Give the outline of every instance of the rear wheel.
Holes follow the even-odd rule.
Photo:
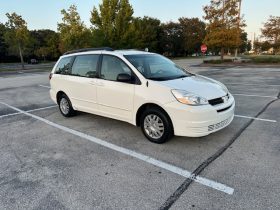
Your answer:
[[[167,115],[164,112],[159,109],[155,108],[150,108],[152,109],[146,109],[143,113],[140,120],[140,123],[142,131],[148,140],[149,140],[154,143],[158,143],[159,144],[164,143],[170,139],[173,135],[173,129],[171,121]]]
[[[75,111],[72,106],[71,102],[68,97],[64,94],[62,94],[61,97],[60,97],[58,102],[60,111],[62,115],[66,117],[70,117],[74,115],[75,113]]]

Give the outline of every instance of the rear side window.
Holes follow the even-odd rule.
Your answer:
[[[88,77],[92,78],[95,77],[96,77],[97,71],[97,66],[99,58],[99,55],[82,55],[76,57],[72,67],[72,72],[71,74],[75,76]]]
[[[73,57],[64,57],[66,58],[62,58],[59,62],[55,70],[55,73],[60,74],[68,74],[70,73],[70,69],[72,58]]]

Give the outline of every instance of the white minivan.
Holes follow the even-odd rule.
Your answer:
[[[54,67],[50,75],[50,94],[53,101],[57,103],[63,116],[68,117],[73,116],[76,111],[80,111],[103,116],[127,122],[134,125],[141,127],[144,134],[150,141],[157,143],[164,143],[174,135],[179,136],[198,137],[205,136],[228,126],[232,121],[234,117],[235,101],[233,97],[222,83],[209,78],[191,73],[180,67],[168,59],[158,54],[133,50],[113,50],[110,48],[95,48],[91,49],[84,49],[67,52],[60,58]]]

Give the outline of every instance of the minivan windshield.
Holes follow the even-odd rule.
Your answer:
[[[155,54],[136,54],[132,55],[123,55],[146,79],[148,79],[160,81],[170,80],[182,78],[191,76],[194,75],[188,72],[184,69],[178,66],[170,60],[166,58],[163,56]]]

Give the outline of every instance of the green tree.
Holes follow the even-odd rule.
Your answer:
[[[50,60],[54,60],[58,58],[60,54],[58,49],[59,47],[59,34],[54,31],[47,29],[45,30],[34,30],[29,33],[31,33],[31,37],[35,40],[34,47],[34,54],[38,57],[45,60],[47,59]]]
[[[188,55],[195,53],[197,53],[200,49],[200,47],[205,37],[206,33],[206,24],[202,21],[197,18],[187,18],[181,17],[183,18],[179,18],[179,22],[182,28],[183,41],[184,49],[185,53]]]
[[[272,45],[270,41],[260,41],[257,39],[254,43],[254,48],[257,53],[263,53],[264,51],[268,51],[272,46],[273,48],[273,43]]]
[[[261,43],[261,50],[264,51],[268,51],[273,45],[268,41],[265,41]]]
[[[262,43],[263,42],[259,41],[259,39],[256,39],[254,42],[254,49],[255,53],[259,54],[260,52],[261,54]]]
[[[263,37],[267,38],[267,39],[273,43],[273,47],[277,50],[275,51],[280,51],[280,16],[270,16],[268,20],[264,25],[262,29],[261,29]]]
[[[63,9],[61,13],[63,17],[62,19],[62,23],[58,23],[58,31],[60,34],[60,44],[59,48],[62,53],[66,51],[75,49],[79,48],[83,48],[90,47],[91,45],[91,38],[92,36],[90,30],[86,28],[86,27],[83,21],[82,21],[75,5],[71,5],[67,10]]]
[[[241,33],[241,29],[246,25],[242,19],[239,15],[239,6],[240,0],[211,0],[210,5],[205,6],[204,9],[205,14],[204,19],[208,21],[206,31],[207,32],[204,41],[210,47],[219,48],[221,52],[221,60],[224,56],[224,50],[227,48],[234,48],[239,47],[241,43],[241,39],[240,35]]]
[[[159,36],[161,29],[160,23],[161,24],[160,20],[153,18],[145,16],[144,18],[136,17],[138,18],[133,18],[132,24],[130,25],[129,32],[128,44],[126,47],[130,48],[143,49],[147,48],[151,51],[157,52],[159,49]]]
[[[23,70],[24,68],[24,60],[23,58],[24,50],[28,43],[30,39],[29,31],[28,30],[26,21],[19,15],[15,13],[10,13],[12,14],[7,13],[6,15],[8,19],[6,23],[7,30],[5,34],[5,42],[9,45],[9,49],[13,52],[16,48],[18,51],[21,62]]]
[[[163,53],[168,56],[174,56],[174,57],[185,54],[184,53],[184,47],[182,43],[184,42],[183,31],[182,27],[180,23],[171,22],[164,24],[162,24],[162,32],[160,38],[160,43],[162,51],[162,53]]]
[[[93,35],[94,35],[95,46],[108,46],[116,48],[121,48],[127,46],[129,41],[129,29],[132,23],[133,9],[128,0],[103,0],[99,7],[99,11],[95,6],[91,13],[91,19]]]
[[[4,61],[5,58],[8,52],[8,47],[6,43],[5,42],[4,37],[6,30],[6,28],[4,24],[0,23],[0,62]]]
[[[245,32],[242,32],[241,35],[241,44],[239,48],[241,53],[243,53],[251,50],[251,41],[249,41],[247,37],[249,35]]]
[[[247,51],[251,51],[252,49],[252,41],[250,40],[248,40],[247,45]]]

